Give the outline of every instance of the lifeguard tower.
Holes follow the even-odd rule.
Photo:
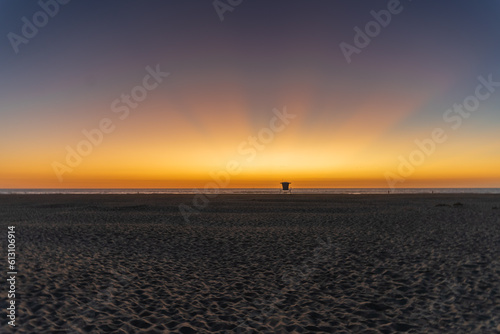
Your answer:
[[[282,188],[280,191],[280,193],[287,193],[291,194],[291,188],[290,186],[291,182],[281,182]]]

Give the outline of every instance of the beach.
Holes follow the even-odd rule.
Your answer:
[[[50,195],[0,195],[1,249],[6,250],[8,226],[15,226],[16,250],[16,327],[9,326],[7,317],[2,317],[0,332],[33,333],[314,333],[319,332],[330,333],[500,333],[500,195],[495,194],[277,195],[248,194],[213,196],[202,209],[193,208],[193,195],[150,195],[54,194]],[[186,220],[178,208],[182,203],[196,210]],[[3,273],[7,272],[7,254],[4,250]],[[9,303],[3,297],[1,307],[4,313]],[[2,295],[8,288],[6,280],[2,280]]]

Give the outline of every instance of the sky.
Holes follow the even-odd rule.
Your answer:
[[[495,0],[474,1],[456,0],[431,1],[419,0],[364,1],[304,0],[130,1],[4,0],[0,2],[0,174],[0,188],[147,188],[276,187],[284,179],[296,187],[500,187],[500,19],[500,3]]]

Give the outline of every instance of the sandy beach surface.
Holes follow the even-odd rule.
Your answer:
[[[8,286],[4,278],[1,283],[1,333],[234,333],[394,333],[500,333],[500,196],[483,194],[341,195],[220,195],[210,199],[205,208],[191,215],[188,223],[179,212],[179,204],[193,205],[193,195],[67,195],[0,195],[0,217],[3,278],[7,276],[7,226],[15,225],[17,254],[16,307],[16,330],[8,325],[6,315]]]

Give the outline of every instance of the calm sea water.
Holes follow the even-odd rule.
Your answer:
[[[158,189],[153,189],[0,189],[0,194],[195,194],[204,191],[200,189],[188,188],[180,188]],[[387,194],[388,188],[294,188],[291,193],[300,194]],[[391,193],[413,194],[411,193],[472,193],[495,194],[500,194],[500,188],[402,188],[396,189]],[[275,194],[281,191],[277,188],[220,188],[218,194]]]

